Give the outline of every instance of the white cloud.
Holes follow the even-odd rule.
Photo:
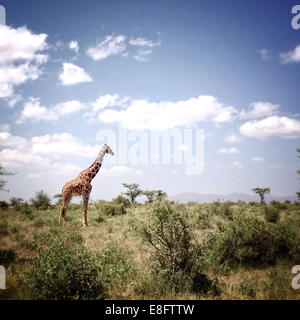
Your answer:
[[[71,63],[63,63],[63,69],[59,76],[60,82],[61,80],[62,85],[73,85],[78,83],[87,82],[92,82],[92,79],[88,73],[86,73],[84,69],[78,66]]]
[[[14,91],[14,86],[24,83],[28,80],[35,80],[41,75],[40,65],[44,63],[48,60],[48,55],[41,53],[47,49],[46,34],[35,34],[33,33],[25,27],[17,28],[15,29],[11,27],[3,25],[0,25],[0,84],[0,98],[7,98],[13,95]]]
[[[261,55],[261,59],[265,61],[270,60],[271,58],[270,50],[264,49],[262,49],[257,52]]]
[[[233,132],[230,132],[224,137],[224,141],[227,142],[232,143],[236,143],[242,141],[242,137],[241,137],[237,134]]]
[[[70,156],[78,158],[84,158],[95,159],[101,147],[84,144],[77,138],[68,133],[64,133],[40,136],[35,136],[30,139],[18,136],[14,136],[7,132],[0,132],[0,146],[5,148],[0,151],[0,162],[7,168],[23,167],[25,166],[32,171],[31,174],[40,174],[41,169],[44,174],[66,174],[79,172],[83,169],[73,164],[71,164],[65,161],[65,157]],[[62,162],[58,162],[59,158]]]
[[[125,43],[126,37],[122,35],[116,35],[118,36],[111,35],[107,35],[106,37],[98,42],[95,47],[90,47],[86,52],[86,54],[96,61],[105,59],[110,56],[113,55],[122,54],[126,49],[126,45]]]
[[[129,40],[129,44],[134,45],[132,46],[148,47],[153,48],[151,47],[159,46],[160,44],[160,42],[157,42],[155,43],[151,40],[146,39],[141,37],[137,37],[139,38],[131,39]]]
[[[191,99],[175,102],[163,101],[158,103],[143,99],[137,100],[132,100],[128,101],[128,105],[120,110],[112,109],[107,109],[101,110],[98,114],[98,120],[105,123],[111,123],[118,122],[129,129],[169,129],[177,126],[190,125],[202,121],[212,121],[216,123],[221,123],[230,121],[235,113],[237,113],[236,109],[230,106],[225,106],[214,97],[210,96],[200,96],[197,98],[189,98]]]
[[[28,101],[24,103],[24,107],[18,120],[17,121],[18,124],[26,122],[28,120],[35,122],[42,121],[55,121],[62,117],[70,114],[75,113],[85,108],[86,105],[77,100],[72,100],[56,104],[54,107],[50,108],[40,105],[40,101],[38,98],[34,98],[30,97]]]
[[[43,155],[52,156],[56,158],[68,155],[91,158],[96,157],[100,149],[100,146],[92,146],[84,144],[78,139],[68,133],[59,133],[61,134],[56,134],[40,136],[32,137],[30,142],[32,151],[36,154]]]
[[[102,110],[106,108],[120,106],[126,106],[129,99],[129,98],[126,97],[121,99],[119,95],[117,94],[112,95],[108,94],[107,95],[101,96],[94,102],[90,105],[92,105],[92,110],[95,112]]]
[[[105,175],[112,176],[116,176],[133,175],[141,175],[142,173],[142,171],[140,170],[136,170],[136,169],[121,165],[117,166],[113,166],[112,168],[108,169],[102,169],[102,173]]]
[[[78,41],[73,41],[75,40],[69,42],[69,48],[70,50],[74,50],[76,54],[77,52],[78,54],[79,48]]]
[[[46,49],[47,47],[46,41],[47,35],[45,34],[34,34],[29,30],[25,26],[20,28],[15,29],[4,25],[0,25],[0,35],[1,43],[0,58],[1,64],[13,63],[20,60],[27,61],[39,60],[39,61],[43,58],[37,53]]]
[[[8,83],[0,83],[0,98],[7,98],[13,95],[13,85]],[[0,73],[1,71],[1,66],[0,68]]]
[[[279,106],[268,102],[255,102],[249,105],[253,108],[252,109],[247,111],[243,110],[241,112],[239,116],[239,118],[243,120],[252,119],[256,119],[268,116],[271,116],[277,113]]]
[[[256,156],[258,157],[255,157],[251,158],[251,161],[258,162],[263,162],[266,160],[264,158],[260,157]]]
[[[282,64],[299,63],[300,61],[300,45],[299,45],[295,47],[295,49],[288,52],[284,52],[280,54],[280,59]]]
[[[236,154],[241,152],[237,149],[238,148],[233,147],[229,148],[222,148],[218,150],[218,153],[231,154]]]
[[[22,100],[22,99],[21,95],[12,95],[9,99],[7,103],[10,108],[11,106],[11,108],[15,106],[16,104]]]
[[[257,120],[249,121],[243,124],[240,128],[240,133],[245,136],[258,138],[261,139],[266,139],[270,137],[279,137],[289,139],[296,138],[300,137],[300,120],[293,119],[286,117],[272,116],[261,120]]]
[[[148,49],[138,49],[137,54],[136,54],[132,57],[138,61],[144,62],[148,60],[148,56],[152,53],[152,50]]]

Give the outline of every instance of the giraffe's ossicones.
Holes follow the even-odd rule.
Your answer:
[[[114,153],[108,145],[104,144],[98,155],[96,159],[90,167],[80,172],[77,177],[69,181],[63,186],[62,191],[62,202],[60,210],[59,221],[63,217],[66,223],[66,211],[67,207],[73,196],[83,196],[83,225],[86,226],[88,225],[87,220],[87,210],[90,193],[92,189],[91,181],[97,174],[101,167],[103,160],[105,154],[108,153],[114,156]]]

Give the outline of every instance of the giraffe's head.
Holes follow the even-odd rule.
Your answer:
[[[104,145],[104,149],[105,153],[111,154],[113,157],[114,153],[110,147],[105,143]]]

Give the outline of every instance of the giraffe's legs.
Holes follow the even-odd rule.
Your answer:
[[[84,227],[88,226],[87,217],[87,211],[88,207],[89,195],[91,194],[87,193],[84,193],[83,196],[83,225]]]
[[[60,209],[59,220],[60,221],[62,217],[64,220],[64,225],[66,222],[66,210],[71,199],[71,197],[69,196],[63,196],[61,205]]]

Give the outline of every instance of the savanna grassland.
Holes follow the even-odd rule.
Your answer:
[[[23,204],[18,206],[0,209],[0,264],[7,268],[7,289],[0,291],[0,299],[300,299],[300,291],[292,288],[291,283],[294,276],[291,272],[293,266],[300,263],[300,204],[272,202],[271,204],[251,203],[214,202],[209,204],[201,204],[193,203],[183,204],[166,201],[131,205],[128,201],[120,199],[114,202],[99,201],[88,209],[89,228],[82,228],[82,207],[77,204],[71,204],[67,210],[67,225],[58,222],[59,206],[38,209],[32,205]]]

